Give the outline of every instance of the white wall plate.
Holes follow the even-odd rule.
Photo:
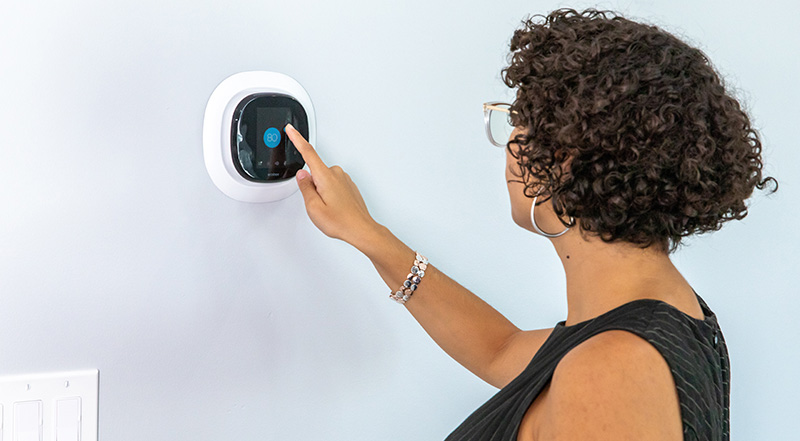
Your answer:
[[[1,441],[97,441],[98,389],[99,371],[92,370],[0,377],[0,405],[2,409],[0,427]]]

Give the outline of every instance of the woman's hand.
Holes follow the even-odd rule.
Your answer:
[[[429,264],[423,281],[410,300],[405,305],[428,333],[444,350],[460,363],[491,384],[502,387],[521,372],[549,334],[550,330],[532,331],[524,337],[516,337],[521,331],[495,310],[476,296]],[[416,253],[384,227],[372,219],[360,193],[348,175],[338,166],[328,168],[321,160],[312,146],[291,126],[287,124],[285,132],[311,169],[311,175],[302,170],[297,173],[297,180],[305,201],[307,212],[313,223],[326,235],[346,241],[367,256],[392,292],[402,286]]]
[[[348,174],[340,166],[327,167],[320,158],[315,150],[291,124],[287,124],[284,130],[311,170],[311,174],[302,169],[295,176],[304,199],[307,212],[313,224],[329,237],[340,239],[358,248],[361,243],[380,227],[370,215],[362,196]]]

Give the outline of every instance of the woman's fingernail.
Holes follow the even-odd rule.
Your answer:
[[[289,123],[288,124],[287,122],[286,127],[292,130],[295,130],[293,126]]]
[[[309,173],[308,172],[304,170],[299,170],[296,175],[298,180],[302,180],[308,177],[309,175]]]

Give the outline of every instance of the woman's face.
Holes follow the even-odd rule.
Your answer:
[[[524,194],[524,183],[510,181],[520,181],[520,178],[511,173],[511,170],[518,170],[517,160],[506,150],[506,165],[505,176],[509,193],[512,214],[512,218],[516,224],[525,229],[535,232],[530,216],[530,212],[533,200]],[[551,204],[547,202],[536,207],[536,221],[538,226],[547,232],[557,232],[561,231],[565,228],[558,219],[553,209]],[[509,140],[513,139],[516,135],[523,132],[523,128],[517,127],[511,133]],[[520,147],[515,143],[510,143],[510,149],[516,153]],[[538,186],[533,189],[538,191]]]
[[[516,144],[512,142],[505,151],[506,155],[506,163],[505,176],[509,193],[511,206],[512,218],[516,224],[523,228],[532,229],[531,222],[529,218],[529,212],[531,200],[524,195],[524,185],[519,182],[511,182],[521,180],[510,171],[518,169],[516,160],[509,151],[509,148],[516,153],[520,147]],[[513,139],[517,134],[521,133],[521,128],[515,128],[512,132],[509,140]]]

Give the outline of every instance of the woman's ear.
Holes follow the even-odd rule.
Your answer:
[[[560,170],[561,174],[560,178],[563,179],[571,176],[572,164],[575,158],[576,154],[563,149],[563,150],[556,152],[555,157],[556,161],[561,161]]]
[[[572,167],[572,163],[575,157],[574,155],[569,155],[562,165],[562,170],[563,176],[570,176],[571,174]]]

